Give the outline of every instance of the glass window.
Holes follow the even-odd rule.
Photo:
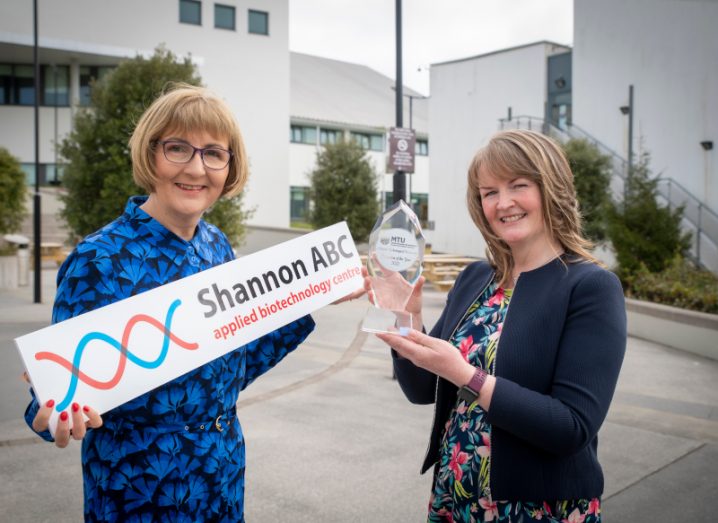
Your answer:
[[[248,29],[249,33],[253,34],[268,35],[269,33],[268,21],[269,17],[269,13],[267,12],[252,10],[250,8],[248,16]]]
[[[383,135],[379,134],[368,134],[364,133],[352,132],[350,137],[357,143],[365,150],[382,151],[384,150],[384,139]]]
[[[417,140],[415,143],[415,154],[419,156],[428,156],[428,141],[424,140]]]
[[[43,104],[51,106],[69,106],[69,66],[60,66],[46,65],[42,67],[43,91]]]
[[[341,140],[342,135],[342,131],[333,129],[325,129],[321,128],[320,131],[320,144],[335,144]]]
[[[290,128],[290,141],[293,143],[300,143],[316,145],[317,141],[317,130],[315,127],[292,125]]]
[[[228,5],[214,4],[215,28],[218,28],[231,30],[235,30],[235,8]]]
[[[14,78],[15,82],[14,89],[14,94],[12,103],[20,105],[34,105],[34,67],[30,65],[14,65]]]
[[[304,187],[292,186],[290,189],[290,220],[307,221],[309,208],[309,187]]]
[[[370,149],[374,151],[384,151],[384,139],[383,135],[376,135],[372,134],[374,135],[370,135]]]
[[[7,64],[0,64],[0,105],[6,105],[11,103],[12,83],[13,76],[12,71],[12,66]]]
[[[201,25],[201,2],[197,0],[180,0],[180,22],[183,23],[197,25]]]
[[[369,140],[369,135],[361,133],[353,132],[352,131],[351,136],[352,140],[361,146],[365,150],[369,148],[370,138]]]
[[[100,80],[115,68],[112,66],[80,66],[80,91],[79,104],[85,106],[90,104],[92,82]]]

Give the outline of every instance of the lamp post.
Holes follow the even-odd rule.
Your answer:
[[[633,167],[633,124],[634,104],[633,100],[634,96],[634,87],[631,83],[629,87],[628,105],[624,105],[619,108],[622,114],[628,116],[628,147],[627,170],[626,178],[624,181],[624,202],[626,197],[629,183],[632,175]]]
[[[396,123],[396,127],[400,129],[403,127],[403,89],[402,66],[402,34],[401,36],[402,27],[401,0],[396,0],[395,5],[396,27]],[[392,200],[394,204],[400,200],[406,200],[406,175],[403,171],[397,170],[393,176],[393,185]]]
[[[33,222],[34,264],[34,303],[41,303],[41,255],[40,251],[41,235],[41,200],[39,186],[39,169],[40,165],[39,158],[39,107],[40,85],[40,71],[38,53],[38,29],[37,0],[33,0],[33,36],[34,40],[33,47],[34,75],[34,125],[35,157],[35,182],[33,202]]]

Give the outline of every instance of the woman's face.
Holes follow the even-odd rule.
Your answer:
[[[535,182],[525,177],[498,177],[480,168],[479,175],[479,187],[483,212],[492,231],[510,246],[513,252],[516,248],[532,247],[538,241],[543,241],[547,238],[543,215],[540,189]]]
[[[154,155],[156,182],[152,196],[156,204],[155,209],[174,223],[181,222],[193,225],[197,223],[205,210],[214,204],[221,195],[230,169],[229,164],[220,170],[210,169],[204,165],[199,151],[195,152],[188,163],[175,163],[168,160],[165,155],[162,144],[157,144]],[[228,150],[228,139],[213,136],[204,131],[184,133],[166,133],[160,138],[160,142],[173,142],[164,146],[178,151],[187,144],[199,148],[216,147]]]

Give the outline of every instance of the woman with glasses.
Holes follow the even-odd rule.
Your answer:
[[[393,348],[394,366],[400,386],[410,402],[435,405],[434,422],[422,472],[433,469],[433,486],[428,509],[428,522],[442,522],[561,523],[570,522],[597,523],[601,520],[600,497],[603,491],[603,474],[597,457],[598,432],[607,414],[624,356],[626,341],[626,318],[623,292],[616,276],[602,267],[590,252],[590,243],[581,235],[581,222],[570,167],[560,147],[547,136],[532,131],[514,130],[498,133],[475,155],[468,172],[468,211],[487,244],[487,261],[470,264],[457,279],[438,322],[428,335],[414,330],[406,338],[391,334],[378,336]],[[407,304],[416,325],[421,325],[421,284]]]
[[[73,404],[70,412],[60,413],[53,442],[59,447],[66,447],[71,439],[82,440],[85,521],[243,521],[243,502],[245,455],[244,442],[235,407],[239,392],[296,348],[314,328],[314,322],[308,315],[100,416],[90,405]],[[240,131],[226,103],[202,88],[183,85],[159,97],[141,117],[130,140],[134,181],[149,194],[130,198],[122,216],[86,238],[74,250],[60,269],[52,322],[61,321],[232,260],[234,254],[223,232],[202,220],[202,214],[220,198],[238,195],[247,180],[248,164]],[[39,406],[34,396],[24,415],[29,425],[46,440],[53,441],[47,425],[55,401]],[[107,365],[116,366],[116,358]],[[72,415],[73,430],[68,427]]]

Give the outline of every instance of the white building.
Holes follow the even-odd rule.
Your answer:
[[[178,56],[191,55],[205,84],[226,99],[236,116],[245,137],[252,173],[248,186],[246,203],[256,208],[253,223],[283,227],[289,224],[289,205],[271,205],[280,187],[283,191],[289,185],[287,131],[289,112],[288,0],[233,0],[220,3],[196,0],[127,0],[120,2],[105,0],[74,0],[69,2],[40,1],[38,18],[41,73],[40,150],[41,180],[54,180],[57,160],[54,144],[70,131],[73,113],[87,102],[90,78],[103,75],[104,67],[116,65],[123,58],[150,54],[161,43]],[[33,3],[25,0],[3,0],[0,4],[0,144],[19,157],[32,178],[30,166],[34,161],[33,78]]]
[[[650,152],[652,172],[663,177],[658,186],[663,202],[685,206],[684,227],[694,235],[692,254],[706,266],[718,271],[718,176],[715,155],[718,130],[718,3],[713,0],[574,0],[574,48],[542,42],[470,58],[431,66],[430,132],[432,140],[430,199],[430,219],[436,223],[433,241],[435,249],[481,255],[485,248],[463,205],[467,167],[475,151],[502,125],[497,119],[507,117],[510,106],[513,119],[505,125],[542,129],[544,122],[565,130],[564,136],[589,137],[625,171],[628,154],[628,120],[629,84],[634,86],[633,115],[633,149],[635,162],[643,151]]]
[[[432,139],[432,148],[430,160],[429,217],[435,228],[430,237],[434,250],[484,256],[485,244],[479,232],[469,217],[466,207],[467,170],[473,155],[498,129],[500,118],[506,118],[510,112],[513,117],[521,115],[543,116],[547,92],[547,57],[568,53],[570,48],[551,42],[540,42],[459,60],[431,65],[431,87],[429,133]]]
[[[306,196],[309,183],[307,175],[314,167],[317,154],[324,143],[333,143],[340,139],[356,140],[363,145],[378,176],[377,184],[380,192],[384,193],[384,201],[391,201],[392,175],[386,174],[387,138],[388,129],[395,126],[395,81],[365,66],[298,53],[291,53],[290,138],[290,181],[293,219],[301,221],[309,205]],[[411,192],[413,203],[420,217],[426,219],[429,185],[429,153],[427,111],[427,100],[417,92],[404,88],[404,127],[414,127],[417,137],[415,173],[408,176],[407,192]]]

